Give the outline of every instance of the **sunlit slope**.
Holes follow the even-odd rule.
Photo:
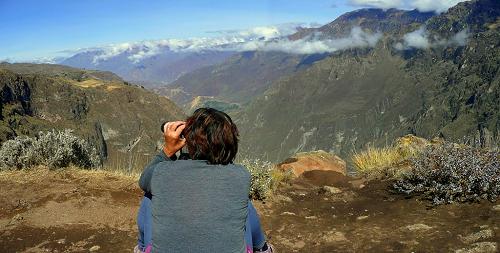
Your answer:
[[[135,160],[146,154],[150,155],[155,153],[155,148],[161,139],[160,124],[166,120],[183,119],[184,115],[177,106],[167,99],[137,86],[126,83],[111,73],[86,71],[53,65],[1,64],[0,69],[1,104],[0,127],[0,142],[18,135],[35,135],[39,130],[58,129],[73,129],[77,135],[83,136],[93,142],[99,149],[102,155],[110,160],[128,162],[131,154]]]
[[[422,49],[397,50],[394,46],[394,37],[385,36],[375,49],[351,50],[340,52],[318,62],[308,69],[282,79],[272,85],[270,89],[257,99],[242,113],[237,115],[239,125],[243,127],[243,149],[246,154],[266,157],[271,160],[282,160],[295,152],[319,149],[328,150],[345,155],[353,150],[369,143],[384,144],[399,136],[410,133],[429,138],[440,136],[453,141],[466,141],[481,142],[484,146],[499,143],[499,64],[500,54],[498,45],[500,41],[498,24],[499,2],[484,0],[459,4],[448,12],[429,19],[426,24],[430,34],[445,37],[467,28],[470,34],[466,46],[438,46]]]
[[[237,54],[220,64],[204,67],[184,75],[170,85],[156,89],[161,94],[166,95],[180,105],[188,105],[196,96],[212,96],[216,100],[222,100],[227,102],[243,104],[260,95],[276,81],[283,77],[305,70],[317,62],[328,57],[330,53],[321,52],[306,54],[297,54],[289,52],[271,51],[250,51]],[[370,9],[363,9],[344,14],[330,23],[318,28],[303,29],[287,38],[292,41],[301,39],[310,40],[344,38],[349,36],[353,28],[360,28],[369,33],[378,33],[402,34],[415,27],[419,26],[435,14],[415,11]]]

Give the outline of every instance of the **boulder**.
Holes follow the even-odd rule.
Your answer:
[[[337,156],[333,154],[321,150],[317,151],[298,153],[294,156],[285,160],[276,167],[284,171],[290,171],[297,177],[301,175],[305,172],[314,170],[331,171],[341,173],[342,175],[346,175],[346,162]]]

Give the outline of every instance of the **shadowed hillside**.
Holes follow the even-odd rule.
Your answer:
[[[500,135],[498,97],[500,97],[498,68],[499,64],[499,19],[500,7],[498,1],[480,0],[458,4],[447,12],[426,21],[426,33],[431,34],[426,48],[407,47],[397,49],[397,37],[385,36],[374,49],[355,49],[336,53],[293,75],[287,76],[274,83],[267,91],[236,117],[243,128],[243,151],[250,155],[262,156],[273,161],[281,160],[296,152],[320,149],[329,150],[344,156],[368,143],[385,144],[402,135],[409,133],[430,138],[438,135],[452,141],[467,141],[489,146],[498,146]],[[452,43],[451,34],[458,34],[468,31],[467,43],[461,45]],[[410,30],[419,28],[411,25]]]
[[[184,114],[170,101],[140,87],[128,84],[110,72],[86,71],[55,65],[1,64],[0,69],[0,111],[0,141],[11,139],[19,135],[27,135],[32,136],[42,130],[59,129],[73,129],[76,134],[87,139],[97,147],[103,157],[115,166],[120,167],[132,162],[143,162],[155,153],[155,147],[160,146],[161,134],[159,127],[163,121],[184,118]]]
[[[322,53],[301,55],[292,53],[265,51],[250,51],[237,54],[220,64],[204,67],[182,76],[170,85],[157,88],[157,92],[170,98],[177,103],[183,106],[189,104],[196,96],[212,96],[214,100],[222,100],[228,102],[244,104],[261,94],[271,86],[271,84],[283,77],[294,74],[310,67],[315,63],[328,57],[331,53]],[[330,39],[347,37],[353,28],[358,27],[371,32],[381,32],[393,34],[402,34],[414,27],[418,27],[435,14],[415,11],[407,11],[391,9],[386,11],[379,9],[363,9],[344,14],[332,22],[319,28],[302,29],[298,32],[288,37],[291,41],[301,39],[309,40],[322,39]]]

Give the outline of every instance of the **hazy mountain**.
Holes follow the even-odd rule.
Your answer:
[[[143,59],[135,60],[132,57],[138,53],[136,49],[127,50],[111,57],[105,57],[98,58],[104,53],[100,49],[93,51],[87,51],[79,53],[60,62],[60,64],[80,68],[106,70],[116,73],[124,79],[130,81],[140,83],[147,87],[152,87],[169,83],[177,79],[181,75],[202,67],[211,65],[222,62],[235,52],[222,51],[179,52],[172,51],[165,47],[161,53]]]
[[[217,100],[243,104],[248,102],[256,96],[262,94],[274,82],[283,77],[303,70],[334,53],[337,49],[333,48],[329,51],[314,52],[315,48],[319,50],[326,45],[314,43],[328,40],[332,41],[326,46],[343,48],[354,47],[365,47],[365,44],[355,45],[366,38],[361,37],[373,35],[376,40],[376,33],[386,32],[384,33],[402,34],[414,27],[418,27],[435,14],[431,13],[424,13],[416,11],[370,9],[363,9],[344,14],[329,24],[316,28],[304,28],[286,38],[281,38],[282,42],[269,42],[270,46],[261,45],[261,50],[241,52],[237,54],[220,64],[204,67],[182,76],[170,85],[157,88],[157,92],[170,98],[178,104],[185,107],[190,107],[193,99],[199,96],[210,96]],[[360,31],[354,35],[353,31]]]
[[[0,142],[10,139],[18,135],[33,135],[42,130],[57,129],[73,129],[77,135],[85,137],[97,146],[104,157],[116,167],[124,166],[131,159],[135,162],[147,159],[156,153],[155,149],[161,140],[160,124],[165,121],[181,119],[186,117],[177,106],[167,99],[142,88],[128,84],[118,77],[110,72],[86,71],[58,65],[12,64],[0,64]]]
[[[263,93],[273,82],[281,77],[295,72],[301,69],[308,67],[317,60],[324,58],[327,54],[303,55],[296,55],[279,52],[270,52],[250,51],[235,55],[223,63],[199,69],[182,76],[172,84],[154,89],[160,94],[165,95],[181,106],[189,105],[197,96],[206,96],[231,103],[236,103],[243,104],[250,101],[254,97]],[[172,92],[177,95],[180,91],[184,96],[181,97],[173,95]]]
[[[212,36],[186,39],[174,39],[152,40],[114,44],[77,50],[73,55],[59,62],[65,65],[81,68],[111,71],[117,74],[126,80],[142,84],[147,87],[153,87],[170,83],[182,75],[203,67],[221,63],[234,54],[243,51],[249,46],[289,35],[297,31],[303,24],[287,23],[283,24],[245,29],[244,30],[216,31],[210,32]]]
[[[500,2],[493,0],[481,0],[461,3],[447,12],[429,19],[423,25],[416,22],[408,22],[406,26],[397,26],[395,31],[388,29],[375,48],[353,49],[339,51],[294,74],[286,76],[273,83],[267,91],[252,102],[250,106],[235,116],[242,131],[242,149],[244,154],[272,160],[281,160],[296,152],[320,149],[329,150],[344,156],[369,143],[380,145],[391,142],[394,138],[409,133],[429,138],[440,136],[453,141],[470,141],[479,142],[483,145],[498,145],[500,139],[499,116],[500,78],[499,74],[500,44]],[[338,32],[337,26],[330,24],[321,28],[325,34],[334,34]]]

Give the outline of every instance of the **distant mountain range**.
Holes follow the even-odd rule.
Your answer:
[[[184,75],[169,85],[156,88],[155,91],[170,98],[179,105],[188,109],[192,107],[190,102],[198,96],[211,97],[215,100],[244,104],[249,102],[255,97],[262,94],[266,90],[276,81],[281,78],[308,68],[316,62],[327,58],[332,54],[343,48],[365,48],[371,46],[364,43],[368,39],[379,40],[377,33],[389,33],[401,35],[418,27],[435,14],[416,11],[407,11],[391,9],[385,11],[380,9],[363,9],[347,13],[341,16],[334,21],[321,27],[302,29],[286,38],[284,43],[271,43],[273,50],[248,51],[235,54],[224,62],[200,68]],[[309,49],[312,53],[299,53]],[[210,98],[204,101],[211,102]]]
[[[269,27],[256,27],[248,30],[228,31],[219,31],[210,37],[186,39],[181,40],[177,39],[157,40],[118,44],[77,50],[74,55],[57,61],[57,63],[78,68],[95,69],[114,72],[126,80],[144,85],[146,87],[153,87],[162,86],[176,80],[182,75],[203,67],[221,63],[236,53],[242,51],[246,47],[254,43],[260,43],[288,35],[296,31],[304,24],[283,24]]]
[[[178,52],[170,50],[166,46],[161,54],[156,55],[138,60],[132,58],[136,54],[138,49],[129,50],[108,58],[98,58],[106,53],[101,50],[82,52],[61,61],[60,64],[79,68],[104,70],[116,73],[126,80],[144,85],[146,87],[153,87],[165,85],[175,80],[184,74],[205,66],[221,63],[235,53],[228,51],[211,51],[189,52]]]

